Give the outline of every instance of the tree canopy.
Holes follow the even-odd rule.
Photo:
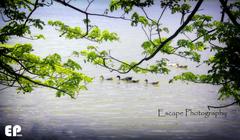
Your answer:
[[[214,19],[210,15],[202,14],[198,11],[205,10],[200,6],[205,2],[202,0],[162,0],[159,2],[152,0],[111,0],[107,9],[101,13],[97,13],[89,12],[90,6],[94,4],[94,0],[87,0],[88,4],[85,9],[78,8],[69,0],[37,0],[33,1],[29,0],[1,0],[0,7],[1,18],[4,23],[1,27],[0,32],[0,84],[9,87],[15,87],[20,92],[31,92],[37,87],[41,86],[51,88],[56,90],[56,95],[61,96],[66,94],[74,98],[79,91],[87,89],[86,84],[91,82],[92,78],[81,72],[82,66],[73,60],[69,59],[63,62],[60,55],[56,53],[43,58],[33,53],[31,44],[8,44],[14,35],[19,38],[38,39],[45,39],[43,34],[34,35],[30,32],[33,28],[42,29],[48,24],[59,31],[59,36],[69,39],[84,39],[99,43],[119,41],[119,37],[117,33],[109,31],[105,29],[101,29],[96,25],[91,25],[91,19],[97,16],[106,20],[111,19],[122,20],[129,22],[129,26],[140,27],[145,33],[147,40],[143,40],[140,47],[143,49],[142,58],[138,61],[127,62],[116,58],[107,49],[101,50],[98,46],[90,45],[84,50],[77,50],[73,52],[75,57],[84,56],[84,61],[123,74],[133,71],[137,73],[149,73],[168,74],[170,70],[167,64],[169,60],[165,58],[161,58],[153,63],[146,66],[142,64],[150,62],[157,54],[162,54],[173,55],[191,60],[200,65],[208,65],[212,68],[206,73],[202,74],[196,74],[190,71],[174,76],[169,83],[179,80],[198,83],[203,83],[217,85],[221,86],[219,93],[219,99],[230,97],[234,98],[234,103],[240,103],[240,66],[240,50],[239,46],[240,38],[240,1],[235,1],[221,0],[217,1],[220,7],[219,16],[219,20]],[[37,10],[45,6],[52,6],[55,2],[81,13],[84,17],[84,27],[72,27],[61,21],[53,21],[49,20],[47,24],[43,20],[32,18],[32,14]],[[162,19],[168,10],[174,15],[178,15],[180,23],[176,30],[171,34],[167,26],[162,24]],[[146,9],[156,5],[159,6],[159,16],[153,19],[149,14]],[[208,50],[215,54],[205,60],[201,58],[201,51]],[[123,14],[114,17],[112,13],[120,10]],[[188,37],[194,34],[194,38]],[[173,40],[178,43],[174,45]],[[183,36],[180,40],[178,36]]]

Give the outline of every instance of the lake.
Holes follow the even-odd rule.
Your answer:
[[[1,134],[4,134],[4,126],[9,124],[13,125],[17,124],[21,126],[23,136],[18,139],[57,139],[61,140],[66,139],[98,139],[102,140],[109,139],[161,139],[166,140],[181,139],[185,140],[196,139],[213,139],[236,140],[240,139],[240,110],[239,106],[233,106],[221,109],[207,109],[207,105],[223,105],[231,103],[233,99],[229,99],[219,102],[217,93],[220,87],[211,85],[204,84],[186,83],[179,81],[169,84],[168,81],[175,75],[187,71],[192,71],[198,73],[203,73],[210,69],[207,65],[196,68],[197,64],[185,59],[174,56],[170,56],[159,54],[157,58],[167,57],[173,63],[188,64],[189,68],[188,70],[172,68],[170,75],[152,74],[136,74],[131,72],[120,77],[132,76],[136,79],[140,79],[140,83],[129,83],[117,80],[116,76],[120,74],[98,67],[87,64],[83,64],[81,59],[74,58],[85,67],[82,71],[95,78],[88,86],[88,90],[80,92],[76,99],[72,99],[67,96],[59,98],[55,97],[55,91],[45,88],[38,88],[31,93],[23,94],[17,94],[15,88],[9,88],[0,92],[0,118]],[[40,32],[46,36],[45,40],[30,41],[25,39],[13,38],[10,43],[22,42],[21,43],[29,42],[33,44],[35,53],[41,56],[46,56],[55,52],[62,55],[63,60],[69,58],[74,50],[80,50],[91,44],[99,45],[111,50],[111,54],[122,60],[140,60],[142,50],[139,46],[147,38],[139,27],[129,27],[130,23],[125,21],[108,19],[104,20],[98,17],[92,17],[91,23],[99,25],[102,29],[106,28],[119,34],[120,38],[120,42],[98,44],[83,40],[67,40],[63,38],[59,38],[59,33],[52,28],[48,26],[42,31],[34,30],[34,34]],[[55,3],[52,7],[43,8],[35,12],[33,16],[45,20],[61,20],[72,26],[82,26],[82,21],[83,15],[68,8]],[[208,11],[204,11],[218,19],[218,6],[214,1],[210,1],[201,6]],[[92,12],[101,13],[107,5],[107,1],[98,1],[91,7]],[[170,34],[176,29],[176,17],[166,18],[162,21],[169,26]],[[156,86],[144,83],[144,79],[151,81],[160,81],[160,84]],[[114,77],[113,81],[100,80],[99,75],[104,75],[104,77]],[[154,16],[159,12],[156,6],[152,9],[148,9]],[[75,5],[84,7],[86,3],[77,1],[73,1]],[[212,54],[210,52],[206,52],[203,57],[204,58]]]

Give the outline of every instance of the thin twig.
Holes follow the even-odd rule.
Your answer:
[[[78,8],[63,1],[59,0],[55,0],[53,1],[59,2],[59,3],[71,8],[75,10],[84,14],[88,14],[90,16],[95,16],[104,17],[116,19],[120,19],[125,20],[132,21],[132,19],[128,19],[123,17],[114,16],[104,15],[104,14],[90,13],[81,9]]]
[[[234,102],[226,105],[218,106],[208,106],[206,107],[210,110],[212,108],[224,108],[240,103],[237,101]]]

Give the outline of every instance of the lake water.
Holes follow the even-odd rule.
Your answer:
[[[143,75],[130,73],[121,77],[134,76],[134,78],[142,80],[138,83],[127,83],[123,81],[118,81],[116,78],[112,81],[103,81],[98,78],[101,74],[107,77],[114,77],[118,74],[99,67],[88,65],[84,65],[84,72],[94,77],[93,83],[89,84],[87,91],[81,91],[76,99],[72,99],[67,96],[56,98],[53,90],[43,88],[39,88],[28,94],[16,94],[16,90],[12,88],[7,89],[0,92],[0,120],[1,134],[4,134],[4,126],[8,124],[19,124],[22,128],[22,132],[23,137],[18,138],[23,139],[96,139],[104,140],[107,139],[179,139],[217,139],[236,140],[240,139],[240,110],[238,106],[233,106],[219,110],[215,109],[208,110],[206,105],[224,105],[232,102],[231,99],[220,101],[217,100],[218,96],[217,92],[220,87],[204,84],[185,83],[180,81],[170,84],[168,82],[173,76],[187,70],[172,68],[170,75],[150,74]],[[112,43],[104,43],[101,46],[112,50],[112,54],[120,59],[129,60],[137,60],[141,59],[141,49],[138,48],[146,37],[141,29],[129,27],[129,22],[118,20],[111,20],[94,17],[92,22],[99,25],[102,28],[107,28],[111,31],[117,32],[120,36],[120,42]],[[46,40],[34,41],[30,41],[34,46],[34,53],[44,56],[56,52],[62,55],[64,60],[70,56],[73,50],[79,50],[92,43],[85,40],[67,40],[58,37],[59,34],[51,27],[47,27],[42,31],[35,31],[45,34]],[[54,6],[36,11],[33,16],[41,18],[45,20],[61,20],[72,26],[82,25],[82,15],[65,7],[55,4]],[[157,57],[168,57],[174,63],[189,64],[189,70],[200,73],[206,72],[209,68],[205,65],[195,69],[196,64],[190,61],[176,57],[159,54]],[[207,2],[202,7],[208,9],[206,12],[218,18],[218,7],[216,3],[212,2]],[[200,112],[223,112],[217,116],[211,115],[208,117],[201,115],[185,114],[186,109],[191,109],[193,113]],[[107,2],[97,1],[95,7],[91,7],[93,12],[97,13],[103,11]],[[170,31],[174,31],[177,26],[175,17],[169,18],[165,18],[164,22],[170,26]],[[159,86],[146,85],[143,80],[147,78],[150,81],[160,81]],[[167,112],[178,112],[183,114],[177,117],[168,115],[162,116]],[[29,40],[16,39],[11,40],[12,43],[17,42],[29,42]],[[148,11],[155,15],[158,9],[156,7]],[[75,3],[76,5],[84,7],[84,4]],[[207,51],[206,56],[211,55]]]

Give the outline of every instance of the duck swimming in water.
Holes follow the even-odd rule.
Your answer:
[[[149,83],[147,79],[145,79],[146,84],[158,85],[159,83],[159,81]]]
[[[113,80],[113,78],[112,77],[108,78],[105,79],[102,74],[100,77],[101,80],[105,80],[103,79],[108,80]]]
[[[177,68],[185,68],[185,69],[189,66],[185,65],[181,65],[177,64],[177,66],[176,64]]]
[[[185,69],[189,67],[186,65],[181,65],[177,63],[172,63],[174,64],[168,64],[168,66],[170,66],[178,68],[184,68]]]
[[[140,80],[130,80],[132,81],[128,81],[131,83],[139,83]]]
[[[132,77],[126,77],[121,79],[121,78],[118,74],[117,78],[120,80],[127,81],[131,81],[132,79]]]

